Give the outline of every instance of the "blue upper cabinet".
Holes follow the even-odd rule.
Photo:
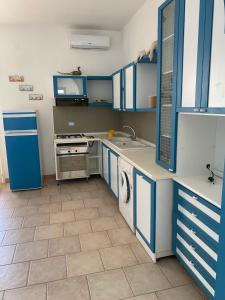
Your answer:
[[[224,13],[225,9],[225,4],[224,0],[207,0],[205,9],[206,19],[205,25],[204,48],[203,74],[202,95],[203,104],[207,112],[212,113],[225,113],[225,61],[224,57],[225,51],[225,27],[224,23],[225,17]]]
[[[182,29],[183,23],[180,12],[184,10],[184,0],[168,0],[159,8],[158,25],[158,72],[157,101],[157,146],[156,157],[157,163],[166,169],[174,173],[176,169],[176,147],[177,125],[176,103],[179,96],[179,83],[181,70],[181,66],[178,63],[179,36]]]
[[[113,109],[116,110],[121,111],[123,107],[122,104],[123,98],[122,85],[123,87],[122,80],[122,70],[120,70],[116,72],[112,75],[112,85],[113,105]]]
[[[183,14],[184,24],[184,31],[180,34],[179,49],[179,64],[183,66],[182,75],[182,81],[180,86],[181,96],[177,104],[178,111],[209,113],[225,113],[225,80],[224,63],[225,43],[224,20],[224,0],[185,0],[185,9]]]
[[[53,76],[54,92],[54,97],[57,98],[65,98],[78,97],[76,98],[83,97],[87,97],[87,77],[85,76]]]
[[[132,63],[124,67],[123,72],[123,89],[124,93],[123,98],[123,110],[130,111],[135,111],[136,101],[136,64],[134,63]]]

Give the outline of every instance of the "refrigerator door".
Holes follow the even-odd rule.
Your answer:
[[[5,138],[6,144],[7,157],[10,182],[10,186],[11,190],[20,190],[35,189],[40,188],[42,183],[41,176],[40,160],[39,155],[38,137],[37,133],[30,131],[26,131],[26,133],[17,131],[15,134],[11,130],[11,133],[6,134]]]

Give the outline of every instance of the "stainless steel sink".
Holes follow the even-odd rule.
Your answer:
[[[122,138],[119,140],[116,139],[109,141],[117,147],[122,150],[137,149],[148,147],[149,146],[143,143],[144,142],[130,140],[129,138]]]

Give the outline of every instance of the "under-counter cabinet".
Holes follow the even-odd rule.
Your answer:
[[[119,194],[118,187],[118,155],[104,144],[102,144],[102,176],[110,188],[117,198],[118,198],[118,192]]]
[[[134,171],[134,224],[136,231],[136,235],[154,262],[161,257],[172,255],[172,180],[163,180],[155,181],[146,176],[136,169]]]
[[[174,233],[173,240],[173,250],[178,259],[191,274],[200,286],[204,289],[211,299],[214,299],[215,291],[218,254],[220,217],[221,210],[198,195],[188,189],[177,183],[174,183],[174,214],[173,221],[174,225],[173,232]]]
[[[176,146],[177,124],[176,104],[178,95],[178,75],[180,72],[181,66],[178,67],[178,55],[179,43],[178,45],[180,31],[181,27],[180,22],[181,17],[180,12],[181,7],[184,2],[183,0],[171,0],[167,1],[159,7],[158,26],[158,68],[157,115],[157,143],[156,160],[159,165],[172,172],[176,172]]]
[[[181,7],[181,14],[183,18],[180,23],[181,29],[184,25],[184,30],[180,33],[179,48],[179,55],[178,60],[179,64],[183,66],[183,71],[181,77],[182,81],[180,85],[180,90],[182,90],[182,95],[177,104],[177,110],[186,112],[211,113],[219,113],[223,114],[225,111],[225,91],[224,54],[225,50],[224,27],[224,0],[185,0],[185,6]]]

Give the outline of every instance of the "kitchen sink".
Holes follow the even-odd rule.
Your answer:
[[[135,141],[125,138],[123,139],[125,140],[112,140],[111,143],[115,145],[117,147],[122,150],[137,149],[148,147],[149,146],[143,143],[144,142],[136,141],[135,139]]]

